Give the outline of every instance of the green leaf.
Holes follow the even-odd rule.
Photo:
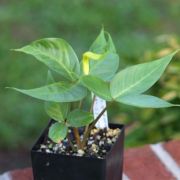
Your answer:
[[[77,109],[69,113],[67,119],[67,123],[72,127],[81,127],[85,126],[89,124],[93,121],[93,115],[92,113],[83,111],[79,109]]]
[[[53,119],[60,122],[64,122],[64,121],[67,116],[67,114],[69,110],[69,103],[60,103],[48,101],[46,101],[45,104],[45,110],[48,115]],[[52,83],[54,83],[54,80],[52,75],[50,71],[48,71],[47,84]]]
[[[111,98],[109,83],[104,81],[99,78],[98,78],[94,76],[89,75],[81,77],[80,81],[81,81],[84,86],[86,87],[96,95],[100,97],[105,100],[110,101],[112,100],[112,96]]]
[[[97,53],[102,53],[106,52],[107,42],[105,36],[104,30],[102,27],[102,30],[101,30],[99,35],[98,35],[96,39],[93,43],[90,48],[90,51]]]
[[[116,53],[116,49],[112,39],[109,33],[107,31],[106,33],[108,37],[107,46],[107,50],[111,52]]]
[[[104,54],[102,59],[97,61],[90,61],[90,70],[89,74],[96,76],[104,80],[111,80],[111,79],[114,75],[118,69],[119,65],[119,57],[117,53],[116,55],[116,50],[114,44],[110,35],[108,32],[104,32],[104,29],[102,29],[100,33],[90,48],[90,51],[97,53],[99,53]],[[107,39],[106,40],[105,34],[107,35]]]
[[[160,77],[171,60],[174,55],[175,55],[177,51],[173,53],[160,59],[155,61],[137,65],[133,66],[132,66],[121,71],[114,77],[110,85],[111,94],[114,99],[116,99],[123,96],[133,94],[139,94],[144,92],[150,88]]]
[[[80,66],[79,61],[73,49],[72,48],[65,40],[57,38],[44,38],[46,39],[42,39],[32,42],[31,44],[16,50],[14,51],[18,51],[33,55],[36,59],[40,61],[46,65],[52,70],[57,72],[67,79],[73,80],[77,79],[77,75],[81,74],[80,73]]]
[[[55,81],[50,70],[48,70],[47,77],[47,82],[46,83],[47,85],[55,82]]]
[[[67,116],[69,109],[69,104],[67,103],[58,103],[52,102],[48,101],[50,102],[45,102],[45,109],[47,114],[53,119],[60,122],[64,122],[64,121]]]
[[[157,97],[152,96],[148,95],[143,95],[144,94],[140,95],[130,95],[121,97],[116,100],[119,102],[125,104],[134,106],[138,107],[153,108],[160,108],[176,106],[176,105],[170,103],[164,100]]]
[[[49,130],[49,131],[48,135],[51,140],[56,143],[58,143],[66,137],[68,132],[68,127],[63,123],[55,122],[57,123],[52,124]]]
[[[104,31],[104,29],[102,28],[99,35],[98,35],[96,39],[91,46],[89,50],[96,53],[101,53],[101,54],[109,51],[109,52],[113,53],[117,53],[116,52],[115,46],[111,37],[109,33]],[[106,35],[108,36],[105,36]]]
[[[43,100],[47,101],[60,102],[69,102],[78,101],[82,99],[87,95],[87,89],[77,83],[75,84],[64,82],[58,82],[56,83],[55,83],[38,88],[27,90],[20,89],[16,88],[10,88],[32,97]]]
[[[119,65],[119,56],[117,54],[111,53],[107,53],[101,60],[95,61],[90,61],[90,70],[89,74],[96,76],[104,80],[110,80],[114,75],[118,69]]]

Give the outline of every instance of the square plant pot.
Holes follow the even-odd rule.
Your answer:
[[[48,126],[44,131],[33,147],[31,151],[31,155],[33,172],[34,180],[122,180],[123,162],[123,155],[124,133],[124,125],[110,124],[110,128],[114,129],[118,127],[121,131],[116,142],[112,146],[110,150],[104,158],[102,159],[92,157],[84,157],[70,156],[53,153],[38,152],[37,149],[43,142],[48,132],[49,127],[53,122],[51,121]]]

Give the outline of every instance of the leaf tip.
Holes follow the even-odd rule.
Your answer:
[[[5,87],[5,89],[12,89],[12,87]]]
[[[172,56],[172,57],[180,51],[180,49],[178,49],[170,54],[168,54]]]
[[[179,107],[180,107],[180,104],[174,104],[174,106]]]
[[[102,24],[101,27],[101,32],[104,32],[104,24]]]
[[[14,51],[19,52],[21,51],[21,48],[17,48],[19,49],[10,49],[10,51]]]

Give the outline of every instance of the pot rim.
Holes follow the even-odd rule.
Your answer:
[[[120,134],[119,134],[117,139],[115,143],[111,146],[111,148],[106,154],[103,158],[99,158],[90,156],[91,157],[83,156],[68,155],[64,155],[59,153],[55,153],[39,152],[40,151],[36,150],[36,146],[37,144],[41,144],[40,142],[42,137],[46,135],[50,125],[52,124],[54,120],[52,119],[51,119],[48,124],[46,128],[43,130],[38,138],[35,142],[31,149],[31,153],[34,153],[45,154],[43,155],[47,154],[53,156],[57,156],[57,155],[62,157],[65,158],[83,159],[95,159],[99,161],[103,161],[107,159],[107,158],[111,153],[113,149],[113,148],[118,142],[118,140],[120,140],[124,133],[125,127],[125,125],[123,124],[109,123],[110,127],[113,126],[118,126],[116,127],[120,129]]]

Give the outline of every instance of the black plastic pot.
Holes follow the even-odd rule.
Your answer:
[[[111,149],[104,159],[84,157],[68,156],[59,154],[51,153],[38,152],[36,147],[40,147],[38,145],[43,143],[45,135],[47,134],[50,123],[31,150],[32,167],[33,169],[34,180],[122,180],[123,162],[123,152],[124,130],[124,125],[110,124],[110,128],[120,128],[121,132],[116,142]]]

